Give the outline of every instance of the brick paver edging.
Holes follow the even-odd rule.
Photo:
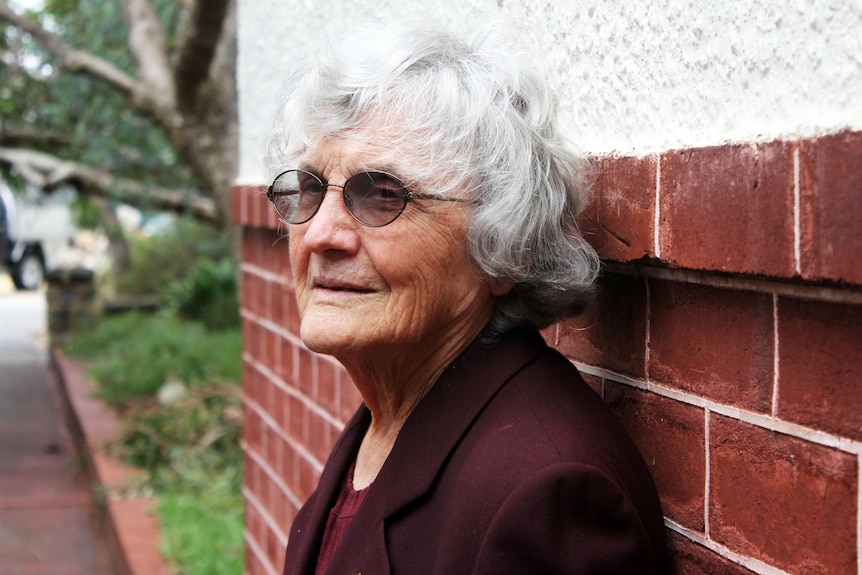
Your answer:
[[[103,402],[92,397],[92,387],[88,384],[81,364],[64,356],[60,350],[53,348],[50,354],[58,377],[67,423],[85,466],[92,492],[108,542],[109,552],[117,575],[171,575],[173,572],[159,552],[160,538],[152,500],[139,496],[129,497],[128,493],[136,472],[124,466],[121,462],[107,454],[104,446],[119,437],[121,423],[117,415]]]

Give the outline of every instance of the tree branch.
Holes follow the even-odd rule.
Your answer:
[[[33,129],[16,127],[8,128],[4,127],[2,121],[0,121],[0,146],[14,147],[17,148],[33,146],[39,147],[43,146],[52,147],[57,147],[68,145],[71,140],[69,134],[56,131],[48,131],[40,129]]]
[[[175,106],[175,92],[173,78],[168,61],[164,31],[152,4],[147,0],[124,0],[123,4],[125,16],[129,27],[128,45],[131,53],[136,62],[138,77],[146,86],[152,99],[161,103],[162,107],[171,108]]]
[[[140,87],[134,79],[113,64],[84,51],[79,50],[70,46],[57,36],[45,30],[38,22],[15,13],[5,1],[0,3],[0,21],[4,21],[30,34],[55,56],[61,65],[70,71],[89,75],[106,82],[122,92],[131,96],[139,95]]]
[[[176,98],[181,109],[188,110],[193,109],[199,88],[207,80],[221,35],[224,22],[230,8],[231,0],[211,0],[207,2],[200,0],[190,0],[185,12],[178,37],[178,46],[174,77],[176,89]]]
[[[118,198],[131,204],[189,214],[198,219],[218,224],[218,214],[213,200],[202,196],[197,191],[170,189],[147,185],[135,180],[114,177],[109,173],[84,164],[63,160],[49,154],[33,150],[0,147],[0,162],[15,167],[23,177],[35,185],[48,188],[67,182],[76,182],[83,191],[101,197],[113,199]]]

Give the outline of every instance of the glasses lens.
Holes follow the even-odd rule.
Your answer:
[[[275,180],[272,186],[272,200],[276,210],[285,221],[292,224],[302,223],[310,219],[316,212],[322,202],[326,189],[322,181],[312,173],[299,170],[292,170],[283,173]]]
[[[393,176],[379,172],[361,172],[348,179],[344,188],[345,201],[352,214],[363,224],[378,227],[391,223],[401,214],[405,207],[409,193],[404,184]]]

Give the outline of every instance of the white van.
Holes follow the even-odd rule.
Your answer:
[[[0,265],[10,273],[15,287],[22,290],[35,290],[41,285],[45,272],[58,267],[60,255],[66,247],[72,244],[78,231],[73,222],[70,206],[75,196],[74,190],[68,187],[45,193],[35,187],[28,187],[24,193],[14,194],[5,181],[0,178]]]

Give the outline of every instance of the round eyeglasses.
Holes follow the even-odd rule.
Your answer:
[[[373,171],[363,171],[349,177],[343,186],[329,183],[313,173],[303,170],[288,170],[278,175],[267,190],[267,197],[273,204],[280,217],[288,224],[301,224],[310,220],[318,211],[329,187],[341,188],[345,205],[355,220],[364,225],[372,227],[381,227],[391,223],[403,212],[408,202],[412,200],[431,200],[461,202],[469,202],[465,199],[438,195],[413,193],[409,191],[403,183],[394,176],[383,172]]]

